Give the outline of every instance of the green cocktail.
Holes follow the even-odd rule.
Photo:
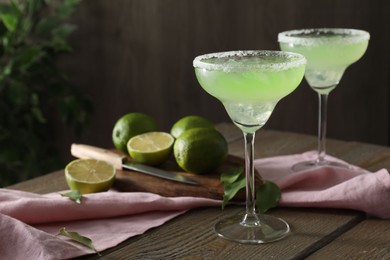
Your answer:
[[[208,59],[203,58],[202,62],[210,64],[213,69],[208,71],[206,64],[202,67],[195,67],[195,73],[200,84],[206,92],[220,100],[224,105],[233,122],[239,126],[255,131],[265,124],[272,112],[276,104],[279,100],[293,91],[298,86],[301,81],[300,75],[304,74],[304,66],[292,66],[300,62],[299,57],[287,54],[282,57],[277,56],[272,52],[264,52],[265,55],[260,58],[256,56],[254,51],[253,56],[245,56],[244,60],[235,60],[228,56]],[[287,59],[290,63],[290,67],[281,69],[281,63],[285,63]],[[231,53],[223,53],[222,55],[234,55]],[[213,64],[218,61],[221,64]]]
[[[318,158],[312,162],[305,162],[297,165],[292,169],[299,170],[303,170],[315,166],[327,165],[330,166],[344,166],[337,163],[326,161],[325,156],[326,116],[328,94],[338,85],[347,67],[360,59],[364,54],[368,46],[368,42],[370,37],[369,33],[365,31],[352,29],[342,29],[336,28],[334,29],[323,28],[319,29],[307,29],[288,31],[279,33],[278,38],[281,50],[286,51],[291,51],[303,54],[307,58],[307,63],[305,77],[311,88],[317,92],[319,96],[319,116],[318,147]]]
[[[225,107],[232,121],[243,131],[245,140],[246,183],[247,195],[245,214],[226,218],[216,224],[215,229],[218,234],[227,239],[243,243],[264,243],[281,239],[289,233],[289,225],[281,219],[266,215],[260,215],[256,214],[255,201],[253,155],[255,132],[266,123],[278,101],[293,91],[300,83],[304,74],[306,61],[304,57],[299,54],[277,51],[233,51],[203,55],[195,58],[193,63],[197,79],[204,90],[221,101]]]

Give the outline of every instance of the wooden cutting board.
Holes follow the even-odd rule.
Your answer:
[[[230,168],[235,167],[244,166],[244,159],[233,155],[228,155],[225,161],[218,169],[211,173],[202,175],[198,174],[188,173],[181,170],[173,159],[172,159],[158,167],[160,168],[177,172],[180,172],[181,175],[190,177],[195,180],[198,181],[199,185],[194,185],[176,182],[133,171],[125,170],[117,170],[116,180],[113,186],[113,188],[119,191],[133,192],[137,191],[154,193],[169,197],[187,196],[202,197],[216,199],[223,199],[223,186],[220,181],[220,174]],[[235,200],[245,200],[245,192],[241,192],[235,196]]]

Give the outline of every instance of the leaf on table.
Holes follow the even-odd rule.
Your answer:
[[[77,190],[73,190],[71,191],[60,195],[64,196],[62,197],[67,197],[78,204],[81,204],[82,194]]]
[[[220,181],[222,182],[224,190],[222,210],[230,200],[241,190],[246,188],[246,182],[244,170],[244,167],[240,167],[236,168],[231,168],[221,174]],[[261,184],[257,183],[256,188],[256,204],[257,208],[260,213],[265,213],[270,209],[277,206],[281,196],[281,192],[278,186],[274,183],[270,181],[266,180],[262,180]]]
[[[223,184],[224,188],[224,192],[223,199],[222,208],[223,210],[225,206],[237,193],[239,191],[243,188],[245,188],[246,184],[245,176],[243,173],[245,168],[241,167],[237,167],[239,168],[232,168],[221,174],[221,175],[220,179]]]
[[[279,187],[274,183],[270,181],[266,180],[264,180],[262,184],[263,185],[258,186],[256,192],[256,204],[257,208],[260,213],[264,213],[268,211],[271,208],[273,208],[277,206],[279,201],[281,197],[281,192]]]
[[[57,235],[61,235],[69,238],[93,250],[100,256],[102,255],[96,250],[96,249],[91,239],[87,237],[83,236],[76,232],[72,231],[67,231],[65,227],[62,227]]]
[[[220,181],[223,183],[229,184],[234,182],[242,175],[244,171],[244,167],[232,167],[234,168],[230,168],[225,172],[221,174]]]

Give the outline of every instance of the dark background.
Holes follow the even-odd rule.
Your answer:
[[[390,1],[382,0],[183,0],[83,0],[72,20],[79,27],[71,37],[75,52],[62,60],[62,66],[78,86],[93,99],[95,106],[95,111],[90,125],[80,140],[68,134],[67,129],[60,129],[58,138],[64,147],[64,156],[69,156],[69,146],[71,142],[80,142],[105,147],[112,147],[111,132],[115,121],[122,115],[129,112],[144,112],[156,118],[162,130],[169,131],[171,125],[182,116],[196,114],[204,116],[216,123],[229,120],[221,104],[203,91],[195,79],[192,63],[194,57],[205,53],[241,49],[279,49],[277,38],[278,32],[293,29],[316,27],[338,27],[362,29],[370,32],[371,36],[368,49],[362,59],[348,68],[338,87],[330,94],[328,114],[328,138],[366,142],[384,145],[389,145],[389,63]],[[277,106],[265,128],[317,135],[317,96],[304,81],[296,91],[282,100]]]

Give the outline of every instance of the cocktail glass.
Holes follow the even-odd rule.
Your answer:
[[[243,131],[245,142],[246,205],[246,210],[244,214],[227,217],[218,222],[215,226],[215,230],[219,236],[236,242],[256,244],[276,241],[286,236],[290,229],[288,224],[282,219],[268,215],[258,213],[256,209],[254,165],[253,166],[255,132],[263,126],[269,118],[278,101],[293,91],[300,83],[303,78],[306,61],[303,55],[279,51],[232,51],[204,55],[196,57],[193,63],[198,81],[205,91],[221,101],[234,124]]]
[[[327,102],[329,93],[336,88],[344,73],[347,67],[360,59],[367,49],[370,36],[368,32],[354,29],[328,28],[321,28],[317,29],[305,29],[282,32],[277,35],[281,50],[286,51],[290,51],[302,54],[306,57],[307,63],[305,77],[311,88],[318,93],[319,100],[318,127],[318,154],[316,159],[312,161],[305,161],[296,164],[292,167],[293,171],[299,171],[321,166],[349,167],[348,166],[337,162],[329,161],[325,159],[326,151],[326,135],[327,113]]]

